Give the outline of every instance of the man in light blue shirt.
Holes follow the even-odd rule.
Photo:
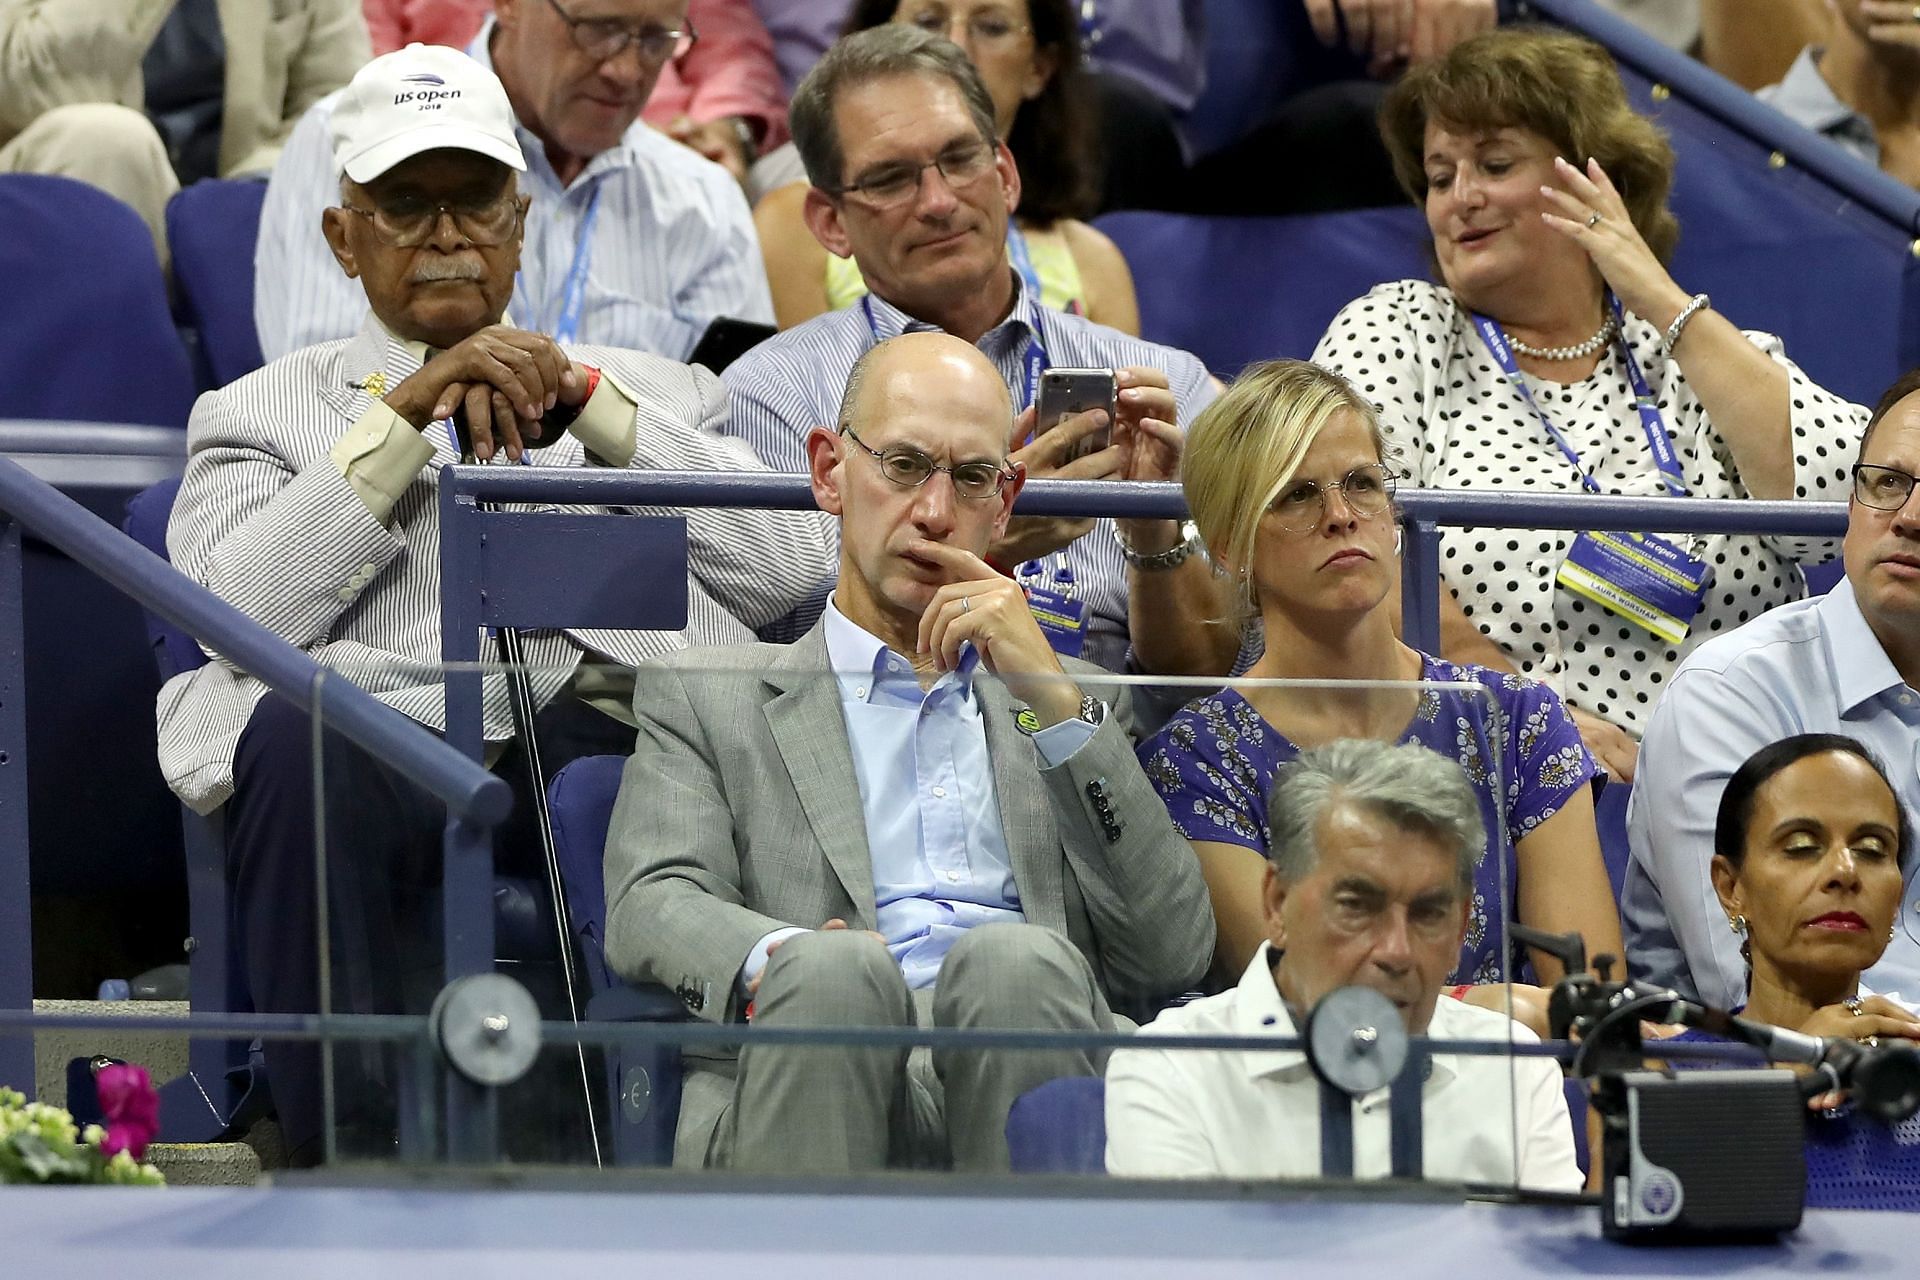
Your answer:
[[[712,649],[639,669],[635,704],[638,732],[607,841],[608,959],[628,979],[666,984],[702,1017],[792,1027],[944,1026],[1096,1031],[1115,1026],[1113,1011],[1177,993],[1206,969],[1215,928],[1198,864],[1133,757],[1125,701],[1103,702],[1088,664],[1056,657],[1018,586],[980,557],[1007,520],[1025,475],[1005,454],[1013,407],[1001,377],[972,345],[946,334],[909,334],[878,345],[855,365],[836,424],[810,433],[808,455],[815,499],[841,526],[840,575],[822,623],[795,644]],[[1004,1171],[1006,1112],[1020,1092],[1054,1076],[1098,1074],[1103,1055],[1088,1051],[944,1051],[750,1044],[722,1060],[690,1057],[677,1133],[676,1162],[784,1171],[848,1172],[902,1163]]]
[[[1710,867],[1720,796],[1729,777],[1753,752],[1784,737],[1805,732],[1840,733],[1860,740],[1878,756],[1909,813],[1920,813],[1920,548],[1920,497],[1912,492],[1920,466],[1920,369],[1897,381],[1876,407],[1859,449],[1844,549],[1846,578],[1826,596],[1788,604],[1696,649],[1681,665],[1646,729],[1630,810],[1631,857],[1621,909],[1633,976],[1677,988],[1721,1008],[1745,1004],[1748,976],[1738,942],[1711,884]],[[1876,991],[1913,998],[1920,994],[1920,865],[1909,863],[1905,901],[1883,958],[1864,978]]]
[[[1011,454],[1035,477],[1169,481],[1176,477],[1184,427],[1217,395],[1218,385],[1192,354],[1143,341],[1040,304],[1036,289],[1010,257],[1006,231],[1021,189],[1011,152],[995,138],[991,98],[961,49],[909,24],[888,23],[847,37],[808,75],[789,117],[812,183],[804,208],[809,227],[829,253],[854,258],[871,293],[857,305],[820,315],[757,346],[725,370],[731,405],[728,428],[775,470],[804,471],[809,431],[833,420],[847,372],[864,351],[906,331],[946,332],[975,345],[998,369],[1019,410],[1029,407],[1048,368],[1114,369],[1120,389],[1114,423],[1099,409],[1040,434]],[[1192,527],[1172,520],[1091,521],[1021,518],[997,539],[987,558],[1035,587],[1069,596],[1085,621],[1057,639],[1064,651],[1113,670],[1225,677],[1239,652],[1236,629],[1214,625],[1231,607]],[[1076,442],[1111,425],[1112,445],[1072,458]],[[792,630],[804,630],[820,613],[817,602],[795,615]]]
[[[771,301],[750,213],[738,185],[726,171],[637,119],[663,66],[687,44],[686,0],[603,0],[567,6],[572,22],[549,0],[502,0],[467,52],[506,84],[527,169],[520,189],[531,196],[518,277],[508,310],[516,325],[551,333],[557,340],[627,348],[685,361],[712,319],[725,316],[772,323]],[[255,250],[255,323],[267,361],[318,342],[352,336],[365,314],[364,299],[356,283],[340,274],[319,231],[322,210],[338,202],[339,172],[332,163],[327,130],[338,94],[317,101],[295,127],[271,177]]]

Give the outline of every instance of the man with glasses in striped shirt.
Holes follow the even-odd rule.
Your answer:
[[[724,170],[638,120],[663,67],[690,49],[698,36],[687,16],[688,0],[497,0],[496,12],[466,52],[503,82],[514,111],[514,133],[529,162],[522,184],[532,199],[527,215],[521,271],[510,303],[514,319],[568,341],[588,341],[686,360],[711,321],[723,316],[772,323],[771,301],[749,209],[737,182]],[[349,336],[358,326],[364,302],[335,268],[315,230],[339,176],[331,161],[327,124],[339,95],[317,102],[293,131],[270,182],[255,253],[255,321],[268,360],[316,342]]]
[[[528,206],[515,177],[525,166],[501,82],[458,50],[415,46],[370,62],[347,87],[329,120],[342,181],[323,228],[338,271],[362,293],[358,336],[307,347],[200,399],[188,427],[189,458],[167,536],[174,564],[290,643],[432,730],[444,728],[437,471],[460,457],[462,424],[477,456],[549,466],[719,471],[763,470],[746,448],[717,434],[725,392],[706,370],[635,352],[569,343],[504,321]],[[198,812],[224,811],[229,877],[246,983],[260,1012],[314,1013],[328,972],[332,1007],[345,1013],[421,1009],[439,968],[432,925],[444,807],[411,781],[331,732],[317,749],[310,715],[219,659],[172,679],[159,696],[160,765],[173,790]],[[541,757],[549,772],[581,755],[625,752],[632,746],[633,665],[688,646],[742,641],[792,608],[830,564],[821,516],[714,510],[688,513],[687,627],[681,632],[534,629],[523,636]],[[497,866],[523,871],[539,864],[529,774],[501,680],[491,679],[483,702],[490,763],[516,788],[516,811],[498,831]],[[269,1044],[273,1091],[293,1161],[310,1164],[323,1154],[320,1059],[312,1046]],[[339,1117],[381,1151],[391,1144],[392,1101],[380,1061],[337,1052]],[[315,857],[325,849],[326,913],[321,915]]]
[[[1019,414],[1010,448],[1031,477],[1165,481],[1176,477],[1185,424],[1217,394],[1217,385],[1197,358],[1043,306],[1008,247],[1007,222],[1018,202],[1021,182],[1010,153],[995,137],[991,101],[973,65],[956,45],[908,24],[885,24],[848,37],[833,48],[797,91],[789,118],[812,184],[803,212],[814,235],[831,253],[854,258],[872,293],[858,305],[818,317],[759,344],[725,373],[732,404],[728,429],[777,470],[805,471],[805,442],[812,428],[831,422],[849,369],[864,352],[906,331],[944,331],[978,347],[1006,380]],[[1022,517],[994,542],[988,558],[1069,623],[1049,630],[1057,649],[1107,667],[1168,675],[1226,676],[1238,652],[1237,633],[1213,624],[1227,606],[1195,532],[1173,520],[1101,521]],[[1114,423],[1100,410],[1087,411],[1033,437],[1035,391],[1047,368],[1113,369],[1119,389]],[[831,580],[791,623],[797,634],[817,617]],[[1112,445],[1075,458],[1079,442],[1111,425]]]

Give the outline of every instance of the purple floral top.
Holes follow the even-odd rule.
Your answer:
[[[1490,847],[1502,850],[1500,858],[1483,857],[1477,869],[1468,932],[1451,982],[1476,983],[1519,980],[1522,970],[1499,956],[1499,913],[1516,909],[1518,881],[1515,842],[1550,818],[1598,770],[1559,697],[1550,689],[1525,677],[1423,655],[1423,681],[1481,684],[1493,697],[1463,691],[1427,689],[1401,741],[1417,743],[1458,761],[1477,792]],[[1271,725],[1237,692],[1225,690],[1190,703],[1138,750],[1147,775],[1166,803],[1175,826],[1189,840],[1236,844],[1267,854],[1271,841],[1266,796],[1277,768],[1298,754],[1298,748]]]

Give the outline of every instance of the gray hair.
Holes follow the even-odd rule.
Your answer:
[[[1376,815],[1404,830],[1430,836],[1455,854],[1457,889],[1463,898],[1470,896],[1476,867],[1485,851],[1486,836],[1475,791],[1457,763],[1418,744],[1391,744],[1375,740],[1344,739],[1306,750],[1278,769],[1270,790],[1268,809],[1272,840],[1271,857],[1277,873],[1288,883],[1297,883],[1313,872],[1319,858],[1317,835],[1322,819],[1337,807],[1347,806]]]
[[[909,24],[890,22],[841,38],[799,84],[790,102],[789,127],[810,183],[823,190],[836,193],[845,181],[843,152],[834,115],[836,101],[843,91],[877,80],[916,73],[949,80],[959,92],[984,141],[991,143],[997,137],[992,99],[966,52],[942,37]]]

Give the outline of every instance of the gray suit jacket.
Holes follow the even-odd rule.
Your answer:
[[[168,530],[174,565],[279,635],[423,724],[443,726],[437,474],[457,457],[441,423],[423,432],[436,451],[382,523],[360,501],[329,452],[373,402],[365,384],[378,372],[389,389],[420,368],[418,355],[369,316],[357,338],[306,347],[199,399],[188,426],[188,463]],[[585,650],[628,665],[692,644],[736,644],[791,609],[831,567],[823,515],[710,508],[686,511],[689,543],[688,628],[678,633],[591,630],[527,633],[536,696],[544,703],[566,684]],[[726,412],[725,390],[708,371],[638,352],[576,346],[570,354],[605,371],[637,400],[633,469],[765,471],[745,446],[717,434]],[[207,813],[231,794],[233,748],[265,686],[215,654],[216,661],[170,680],[158,698],[159,759],[169,784],[191,807]],[[590,460],[572,434],[530,455],[533,466],[580,467]],[[485,708],[487,738],[510,737],[511,721],[500,680],[489,679]]]
[[[692,1011],[715,1021],[738,1016],[736,977],[757,940],[783,926],[815,927],[836,916],[858,930],[875,928],[875,893],[861,801],[837,685],[830,673],[824,631],[818,626],[792,646],[754,645],[673,655],[641,667],[635,701],[639,740],[625,772],[606,848],[607,950],[612,965],[627,978],[672,987]],[[1085,955],[1111,1001],[1173,994],[1203,974],[1213,946],[1214,922],[1197,858],[1177,832],[1135,758],[1124,711],[1117,711],[1071,759],[1049,770],[1013,720],[1019,706],[1004,685],[983,670],[975,677],[1003,829],[1026,919],[1065,934]]]

